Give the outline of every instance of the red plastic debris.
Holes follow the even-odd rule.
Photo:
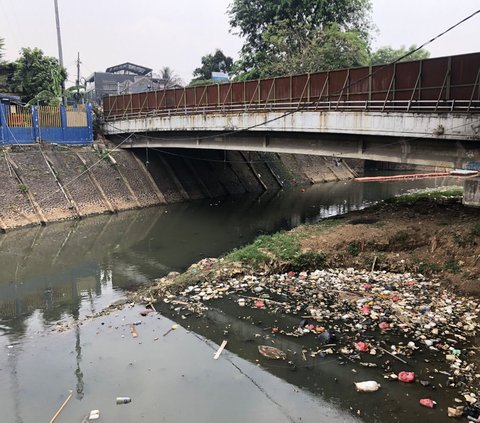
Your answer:
[[[323,333],[325,330],[326,329],[322,326],[316,326],[315,331],[318,333]]]
[[[363,288],[366,290],[370,290],[372,287],[372,285],[368,283],[367,283],[363,285]]]
[[[265,302],[261,300],[256,300],[255,303],[255,307],[258,308],[265,308]]]
[[[369,351],[369,347],[367,343],[363,342],[358,342],[354,344],[356,349],[361,352],[365,352]]]
[[[315,325],[311,324],[308,324],[306,327],[307,329],[311,331],[315,329]]]
[[[413,280],[409,280],[408,282],[407,280],[407,285],[410,286],[411,286],[415,285],[415,281]]]
[[[390,327],[389,323],[385,322],[380,322],[382,323],[378,323],[380,324],[378,325],[381,330],[388,330]]]
[[[361,307],[361,312],[364,314],[370,314],[371,311],[369,306],[367,305],[365,305]]]
[[[397,302],[401,300],[401,298],[397,295],[393,295],[391,298],[393,302]]]
[[[435,402],[430,399],[420,399],[419,402],[422,406],[424,406],[428,408],[433,408],[435,404]]]
[[[300,192],[304,193],[306,191],[304,190],[306,189],[302,188],[301,187]]]
[[[398,375],[398,380],[402,382],[408,383],[413,382],[415,377],[415,373],[413,372],[400,372]]]
[[[296,274],[296,272],[290,271],[286,274],[290,277],[294,277]]]

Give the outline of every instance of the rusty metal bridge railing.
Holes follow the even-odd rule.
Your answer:
[[[106,121],[152,116],[165,116],[218,113],[244,113],[312,111],[336,110],[343,111],[359,111],[437,113],[455,112],[464,113],[480,113],[480,53],[467,54],[392,64],[339,70],[250,81],[163,90],[134,94],[105,97],[103,101],[104,113]]]

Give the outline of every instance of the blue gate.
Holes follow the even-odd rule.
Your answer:
[[[92,112],[91,104],[72,106],[65,106],[61,105],[57,107],[47,106],[25,106],[14,104],[0,104],[0,145],[31,144],[38,142],[79,145],[89,144],[93,143]]]

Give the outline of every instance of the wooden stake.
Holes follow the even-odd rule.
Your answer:
[[[383,348],[378,346],[379,349],[388,354],[394,358],[405,364],[408,364],[408,362],[391,353],[387,350]]]
[[[53,423],[60,414],[71,398],[73,394],[73,393],[70,389],[69,394],[69,395],[52,418],[49,423]]]
[[[372,263],[371,273],[375,272],[374,271],[375,265],[377,260],[377,256],[374,256],[373,265]]]
[[[221,345],[216,352],[213,358],[216,360],[219,358],[222,352],[227,344],[227,340],[224,340]]]

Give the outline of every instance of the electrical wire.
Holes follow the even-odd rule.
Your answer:
[[[277,163],[282,161],[280,160],[276,160],[268,161],[264,160],[248,161],[241,161],[212,159],[193,157],[185,154],[175,153],[156,147],[145,147],[148,149],[162,153],[162,154],[174,156],[197,161],[201,161],[217,163],[253,163],[251,164],[260,163]],[[424,133],[430,137],[420,136],[414,138],[406,137],[396,141],[395,142],[381,144],[386,147],[404,143],[407,142],[424,141],[430,139],[437,139],[433,134],[429,133]],[[480,124],[480,119],[472,122],[469,122],[447,128],[445,131],[450,131],[475,124]],[[348,158],[342,153],[338,153],[331,156],[333,158],[339,158],[341,155],[344,158]],[[282,152],[266,151],[262,151],[262,153],[280,153]],[[156,140],[156,137],[143,136],[144,138]],[[173,138],[168,138],[165,140],[178,140]],[[448,132],[444,133],[444,135],[449,136]],[[133,132],[129,135],[135,134]]]
[[[480,9],[479,9],[434,37],[424,43],[415,49],[410,51],[401,57],[390,63],[382,66],[369,73],[369,74],[357,80],[351,82],[348,86],[343,88],[342,91],[370,77],[382,69],[398,62],[413,54],[417,51],[441,37],[475,16],[480,13]],[[197,140],[213,138],[219,136],[223,137],[250,130],[257,128],[284,118],[315,104],[315,101],[299,107],[291,111],[286,112],[281,115],[251,126],[220,134],[180,139],[175,139],[179,141],[184,140]],[[74,178],[63,185],[65,187],[71,184],[88,172],[102,161],[102,159],[100,159]],[[136,133],[131,132],[125,139],[115,146],[112,152],[117,150]],[[43,198],[37,201],[37,204],[41,204],[49,199],[59,192],[60,188]],[[385,145],[388,146],[406,142],[403,140]],[[115,129],[120,129],[108,122],[105,123],[111,126]],[[344,155],[341,152],[340,154],[334,155],[331,157],[338,157]],[[466,125],[459,125],[461,126],[450,128],[451,130]],[[416,139],[423,139],[425,138],[419,137]],[[414,139],[409,139],[409,141],[416,140]],[[14,140],[20,145],[16,139]],[[470,125],[471,121],[467,124]],[[168,140],[172,139],[164,139]]]

